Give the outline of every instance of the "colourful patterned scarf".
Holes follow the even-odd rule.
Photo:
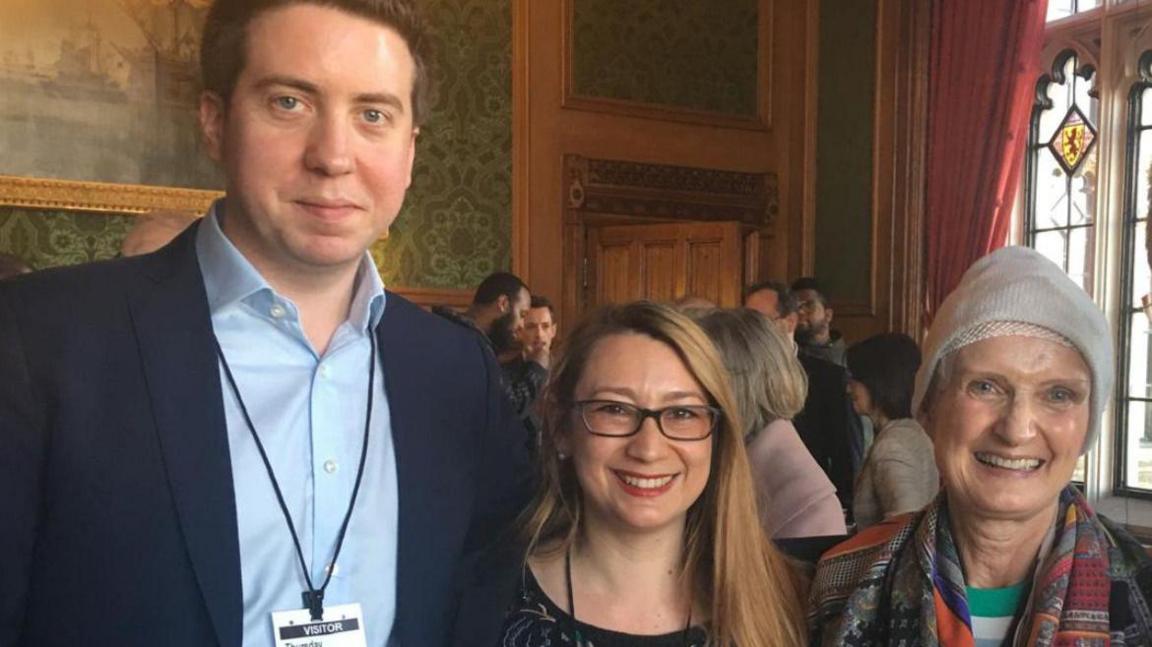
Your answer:
[[[814,582],[810,615],[813,644],[855,646],[888,644],[952,647],[974,646],[962,567],[951,532],[943,495],[923,511],[874,526],[826,553],[820,562]],[[1052,547],[1037,568],[1027,608],[1019,619],[1009,644],[1051,646],[1152,645],[1152,619],[1147,602],[1152,593],[1152,563],[1137,542],[1102,518],[1096,516],[1081,495],[1071,486],[1062,491]]]

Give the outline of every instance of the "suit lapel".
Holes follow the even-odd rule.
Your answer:
[[[145,267],[151,281],[129,300],[132,318],[140,349],[145,377],[168,478],[192,566],[221,646],[239,646],[242,641],[242,589],[235,505],[228,440],[208,306],[194,247],[196,227],[192,227],[170,246],[153,257]]]

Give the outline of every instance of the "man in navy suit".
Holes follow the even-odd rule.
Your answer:
[[[367,249],[394,221],[409,185],[419,126],[427,110],[426,35],[407,0],[220,0],[210,10],[203,39],[200,120],[208,152],[226,170],[226,196],[171,244],[151,255],[23,277],[0,283],[0,441],[0,645],[134,645],[258,647],[340,639],[342,644],[413,647],[493,644],[517,573],[512,542],[498,541],[528,495],[522,434],[502,392],[498,368],[482,339],[383,290]]]

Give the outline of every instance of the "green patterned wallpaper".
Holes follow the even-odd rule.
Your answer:
[[[120,242],[132,224],[134,216],[50,211],[5,207],[0,207],[0,250],[20,257],[35,270],[112,258],[119,250]]]
[[[567,0],[572,3],[572,79],[574,95],[629,100],[742,116],[757,115],[758,0],[630,0]]]
[[[374,246],[372,251],[388,286],[472,289],[489,273],[510,268],[512,183],[511,0],[434,0],[423,5],[433,29],[437,55],[435,73],[438,100],[418,140],[417,159],[412,186],[389,239]],[[24,257],[37,269],[113,256],[131,222],[131,216],[14,209],[0,206],[0,249]],[[0,174],[4,173],[4,153],[0,150]]]
[[[512,117],[511,0],[439,0],[423,4],[435,32],[437,57],[437,103],[418,140],[416,169],[406,205],[387,240],[372,249],[386,284],[413,287],[473,289],[488,274],[511,266]]]

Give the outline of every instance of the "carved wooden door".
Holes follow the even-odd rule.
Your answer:
[[[688,295],[707,299],[723,307],[738,306],[741,298],[743,267],[742,225],[736,222],[714,223],[688,223],[590,226],[587,230],[584,303],[587,308],[606,303],[620,303],[641,299],[670,302]]]

